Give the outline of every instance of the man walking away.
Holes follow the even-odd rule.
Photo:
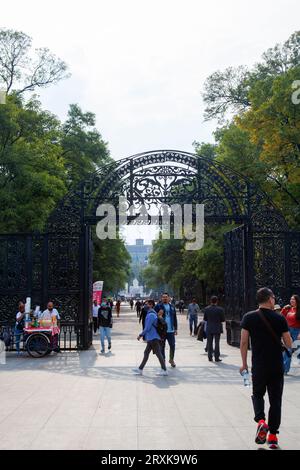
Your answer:
[[[138,319],[139,318],[141,313],[142,304],[141,304],[140,300],[137,300],[135,306],[137,314]]]
[[[93,317],[93,322],[94,334],[96,334],[98,329],[98,313],[99,307],[97,301],[98,300],[94,300],[93,303],[92,313]]]
[[[145,324],[146,318],[149,308],[148,301],[146,301],[141,311],[139,318],[139,323],[143,322],[142,323],[143,330],[145,328]]]
[[[163,357],[165,358],[165,348],[166,342],[167,340],[170,348],[169,359],[170,366],[174,368],[177,366],[174,361],[175,353],[175,337],[177,334],[177,321],[176,310],[174,306],[170,302],[170,298],[168,293],[164,293],[162,296],[162,301],[154,307],[157,314],[161,309],[163,312],[163,318],[166,322],[168,327],[167,332],[166,340],[163,341],[162,350]]]
[[[162,354],[161,347],[160,343],[161,339],[158,333],[157,328],[158,319],[156,311],[154,309],[155,303],[152,299],[147,301],[149,308],[146,318],[145,327],[143,331],[139,335],[137,339],[140,340],[143,336],[147,343],[146,350],[145,348],[143,360],[138,369],[133,369],[133,372],[139,375],[143,375],[143,370],[148,360],[151,350],[156,355],[159,361],[161,366],[161,370],[157,375],[167,376],[168,374],[166,368],[165,361]]]
[[[221,362],[220,355],[220,338],[223,331],[222,323],[225,322],[225,316],[224,309],[216,304],[219,302],[217,296],[211,296],[211,305],[204,309],[204,321],[208,322],[206,323],[207,344],[208,360],[211,361],[213,360],[213,353],[215,357],[215,362]]]
[[[190,330],[190,336],[194,335],[195,337],[198,324],[198,313],[200,312],[200,308],[198,304],[197,303],[195,298],[193,298],[192,301],[193,302],[189,304],[188,309],[189,322]]]
[[[108,342],[108,350],[112,349],[111,348],[111,339],[112,317],[112,310],[109,303],[107,301],[106,297],[104,297],[100,307],[99,306],[98,315],[100,331],[101,350],[101,354],[105,354],[105,337],[107,338]]]
[[[267,288],[260,288],[257,293],[257,301],[259,305],[259,309],[245,314],[241,323],[241,342],[240,347],[242,359],[242,365],[240,372],[248,369],[247,358],[249,339],[251,337],[252,357],[252,372],[253,392],[252,399],[255,415],[254,420],[258,423],[255,441],[258,444],[264,444],[266,440],[270,449],[277,449],[278,445],[277,432],[278,434],[281,421],[281,414],[282,398],[284,379],[284,371],[281,338],[286,348],[290,349],[292,345],[292,340],[289,331],[287,322],[285,318],[274,311],[275,297],[272,291]],[[264,399],[266,391],[268,392],[270,406],[267,425],[265,420]]]

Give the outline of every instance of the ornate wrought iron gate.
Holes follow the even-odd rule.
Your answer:
[[[100,203],[118,204],[118,196],[124,196],[137,211],[142,205],[148,209],[163,204],[176,204],[194,203],[205,204],[205,223],[235,223],[238,227],[224,236],[225,262],[225,298],[229,341],[235,345],[239,339],[239,322],[242,314],[255,305],[255,289],[267,284],[286,302],[291,292],[300,293],[300,234],[290,232],[284,219],[265,193],[249,180],[228,167],[210,159],[185,152],[164,150],[140,154],[114,162],[97,171],[86,181],[82,181],[79,186],[67,194],[50,217],[44,234],[0,235],[0,321],[13,322],[18,301],[28,296],[32,297],[33,303],[45,307],[48,300],[53,300],[62,314],[64,329],[64,344],[69,343],[69,347],[88,348],[92,340],[91,313],[92,291],[92,263],[93,251],[90,227],[98,222],[97,208]]]

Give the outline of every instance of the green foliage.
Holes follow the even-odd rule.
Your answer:
[[[161,291],[162,285],[167,285],[174,291],[177,298],[186,295],[189,297],[199,294],[200,285],[204,286],[207,292],[217,292],[223,287],[224,267],[223,239],[224,233],[232,229],[233,224],[229,224],[222,226],[207,226],[205,229],[205,242],[203,248],[199,250],[191,251],[185,250],[185,240],[164,240],[160,239],[154,242],[153,251],[150,257],[150,264],[144,271],[144,276],[146,280],[146,285],[154,290]],[[203,302],[205,303],[206,292],[203,293]]]
[[[207,106],[205,114],[207,119],[216,118],[221,122],[229,111],[234,113],[231,122],[216,130],[215,137],[217,142],[216,153],[216,159],[237,170],[257,183],[269,194],[277,206],[283,213],[292,228],[300,229],[300,106],[292,102],[293,84],[300,78],[300,31],[293,33],[284,44],[275,46],[264,53],[261,62],[257,64],[250,70],[241,67],[228,69],[223,72],[217,72],[208,77],[204,89],[204,100]]]
[[[94,282],[100,280],[104,281],[104,290],[106,294],[114,294],[124,288],[129,276],[131,259],[130,255],[126,249],[124,241],[120,238],[114,239],[99,240],[94,233],[93,237],[94,247],[94,267],[93,276]]]
[[[18,232],[42,229],[50,212],[64,193],[66,189],[66,172],[61,154],[61,148],[58,142],[60,137],[60,124],[56,117],[50,113],[42,110],[39,102],[33,99],[25,104],[14,96],[8,96],[6,105],[0,105],[0,232]]]
[[[90,112],[84,113],[77,104],[71,104],[66,122],[62,125],[62,134],[61,145],[63,149],[63,154],[67,171],[69,184],[74,185],[94,172],[98,168],[109,161],[109,153],[106,142],[104,142],[100,134],[95,127],[96,120],[94,114]]]

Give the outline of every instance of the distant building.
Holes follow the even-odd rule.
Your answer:
[[[141,268],[148,264],[148,262],[149,256],[152,251],[152,245],[144,245],[144,240],[142,239],[136,239],[136,244],[134,245],[126,245],[126,248],[130,255],[132,260],[132,264],[137,265],[141,265]]]

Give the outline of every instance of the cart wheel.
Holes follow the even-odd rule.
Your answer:
[[[45,356],[48,352],[50,348],[49,347],[49,341],[45,335],[39,334],[32,334],[28,339],[26,343],[26,351],[27,349],[28,354],[34,358],[40,358]]]

